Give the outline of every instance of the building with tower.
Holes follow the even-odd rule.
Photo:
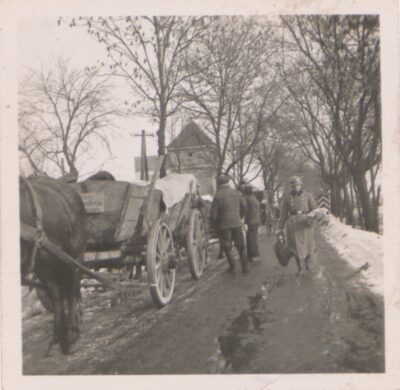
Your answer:
[[[214,194],[216,190],[215,176],[214,151],[214,143],[194,121],[190,121],[182,130],[171,142],[167,147],[169,159],[169,168],[171,172],[184,173],[191,173],[196,177],[200,185],[200,191],[202,195],[210,194]]]

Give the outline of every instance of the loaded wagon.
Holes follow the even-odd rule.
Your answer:
[[[47,178],[20,179],[21,283],[37,289],[39,298],[48,310],[53,311],[55,324],[54,333],[48,352],[54,340],[58,340],[63,353],[67,354],[79,335],[80,271],[105,286],[128,296],[134,287],[149,287],[154,301],[160,306],[168,305],[174,292],[176,271],[182,249],[186,251],[192,277],[199,280],[203,272],[208,255],[208,243],[207,228],[199,208],[200,202],[195,178],[191,175],[170,175],[158,180],[158,169],[150,183],[133,183],[111,180],[89,180],[79,183],[68,184],[64,181]],[[138,270],[145,266],[147,272],[147,283],[118,283],[96,271],[103,267],[110,268],[134,267]],[[160,168],[163,158],[157,163]]]
[[[160,306],[168,304],[172,297],[175,284],[176,268],[182,249],[186,252],[191,274],[194,279],[199,279],[203,273],[208,254],[208,241],[206,224],[198,207],[198,197],[195,177],[191,175],[171,174],[159,180],[157,170],[151,182],[143,182],[131,183],[113,180],[87,180],[72,185],[81,196],[85,205],[87,248],[85,266],[96,271],[104,267],[108,269],[130,267],[138,272],[145,266],[147,273],[147,285],[155,302]]]

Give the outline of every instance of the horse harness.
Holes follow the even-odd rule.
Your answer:
[[[30,182],[26,178],[21,178],[27,189],[29,193],[32,200],[35,217],[35,229],[37,233],[37,237],[33,244],[33,248],[28,265],[28,274],[33,273],[35,266],[35,262],[38,249],[40,249],[43,239],[45,235],[43,228],[43,213],[42,208],[39,201],[37,193]],[[31,280],[25,280],[26,282],[31,283]],[[21,228],[23,229],[23,224]]]

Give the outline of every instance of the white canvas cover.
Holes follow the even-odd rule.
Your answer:
[[[191,174],[184,174],[172,173],[162,178],[157,180],[154,187],[162,192],[163,200],[165,204],[168,209],[180,201],[184,198],[185,194],[190,193],[195,193],[198,184],[197,180],[195,176]]]

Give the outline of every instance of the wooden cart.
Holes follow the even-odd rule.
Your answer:
[[[163,194],[154,187],[159,174],[157,169],[150,184],[146,185],[110,180],[89,180],[73,185],[84,201],[87,217],[87,250],[85,266],[96,270],[103,268],[133,267],[138,271],[144,266],[147,271],[147,280],[153,299],[161,307],[170,302],[174,291],[176,271],[182,249],[186,252],[191,274],[194,279],[199,279],[203,273],[208,254],[208,241],[206,225],[200,212],[197,207],[197,197],[194,187],[186,192],[183,199],[167,210],[163,201]],[[160,160],[158,166],[162,165]]]

